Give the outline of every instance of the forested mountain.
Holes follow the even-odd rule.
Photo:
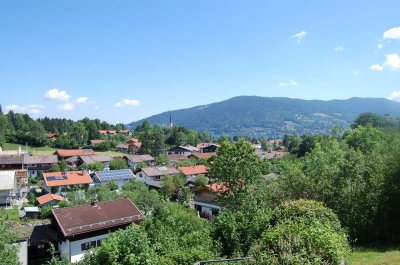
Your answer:
[[[344,128],[349,127],[354,120],[360,113],[367,112],[371,112],[379,114],[389,114],[395,116],[400,116],[400,103],[381,98],[352,98],[345,100],[332,100],[328,101],[316,100],[308,100],[285,98],[271,98],[252,96],[242,96],[229,99],[225,101],[184,109],[166,112],[146,118],[153,124],[167,125],[170,120],[170,116],[172,116],[174,124],[202,131],[208,132],[215,135],[227,134],[232,136],[236,135],[259,136],[269,137],[280,136],[286,133],[309,134],[323,133],[330,132],[333,127],[338,125]],[[144,120],[140,120],[127,125],[131,128],[134,128]]]

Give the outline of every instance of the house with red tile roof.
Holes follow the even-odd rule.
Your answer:
[[[52,206],[57,204],[61,201],[65,201],[65,199],[63,196],[55,194],[47,193],[49,194],[46,194],[36,198],[40,206]]]
[[[219,194],[227,189],[226,185],[222,183],[213,183],[206,186],[198,187],[193,188],[191,191],[195,194],[193,198],[193,203],[195,208],[201,216],[208,216],[213,217],[219,214],[223,209],[223,205],[218,202],[218,198]]]
[[[194,176],[202,174],[207,174],[208,172],[208,170],[206,166],[202,165],[197,165],[195,166],[179,167],[178,169],[187,177]]]
[[[60,253],[68,258],[69,262],[74,263],[79,262],[84,256],[90,250],[101,245],[102,241],[108,237],[113,232],[121,229],[125,229],[133,223],[138,223],[144,219],[144,215],[130,199],[126,198],[117,200],[98,202],[92,202],[91,204],[57,209],[52,209],[50,216],[52,224],[47,227],[48,234],[57,246]]]
[[[92,179],[89,174],[85,169],[81,171],[75,171],[57,172],[53,172],[43,173],[43,177],[45,184],[45,188],[50,194],[52,191],[52,189],[58,191],[55,193],[60,193],[62,189],[67,189],[76,186],[82,187],[88,184],[93,183]]]
[[[66,159],[75,156],[79,157],[80,156],[94,155],[97,153],[91,149],[58,149],[54,154],[58,156],[60,160],[62,159]]]

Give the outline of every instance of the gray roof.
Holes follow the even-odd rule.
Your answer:
[[[78,161],[79,157],[77,156],[74,156],[70,157],[64,160],[67,162],[70,163],[74,163]]]
[[[0,156],[0,164],[6,165],[15,164],[23,164],[24,161],[24,157],[19,155],[18,156],[10,155],[12,156],[6,155],[4,156]]]
[[[15,173],[15,171],[0,171],[0,190],[12,190],[17,188],[17,183]]]
[[[57,155],[50,155],[48,156],[24,156],[24,164],[56,164],[58,163],[58,159]]]
[[[180,174],[181,172],[177,169],[175,167],[169,166],[163,166],[159,167],[151,167],[143,168],[142,170],[146,175],[150,177],[159,176],[165,176],[169,175]]]
[[[127,159],[134,163],[148,162],[155,161],[155,159],[150,155],[146,154],[144,155],[131,155],[125,156]]]
[[[93,155],[89,156],[80,156],[81,160],[86,164],[91,164],[97,162],[108,162],[112,160],[112,156],[108,155]]]
[[[176,162],[188,159],[188,157],[182,154],[168,154],[167,156],[167,160],[173,163],[174,162]]]
[[[125,149],[129,149],[129,145],[127,144],[120,144],[116,146],[116,148]]]

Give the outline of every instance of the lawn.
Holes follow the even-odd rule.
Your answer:
[[[34,155],[52,155],[57,150],[56,148],[48,147],[49,146],[41,147],[36,147],[28,146],[28,152],[33,154]],[[18,150],[18,149],[20,145],[23,152],[26,148],[26,146],[18,144],[10,143],[6,143],[4,146],[4,150]],[[115,157],[121,157],[125,155],[126,154],[118,152],[112,151],[108,151],[104,152],[96,151],[96,154],[102,154],[109,155]]]
[[[0,221],[19,221],[19,214],[18,207],[14,207],[6,209],[5,207],[0,207]]]
[[[386,248],[374,248],[370,249],[362,248],[357,248],[353,250],[348,259],[349,265],[383,265],[396,264],[400,264],[400,247],[390,247]]]

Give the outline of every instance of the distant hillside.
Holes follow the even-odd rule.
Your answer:
[[[165,125],[169,124],[170,115],[172,115],[174,124],[207,132],[216,135],[226,134],[231,135],[263,136],[268,137],[281,136],[285,133],[310,134],[330,132],[333,127],[337,125],[347,128],[360,113],[367,112],[371,112],[379,114],[389,114],[395,116],[400,116],[400,103],[381,98],[352,98],[345,100],[332,100],[328,101],[316,100],[306,100],[286,98],[271,98],[252,96],[241,96],[229,99],[225,101],[184,109],[165,112],[151,117],[147,118],[151,123]],[[144,120],[140,120],[127,125],[131,128],[134,128]]]

